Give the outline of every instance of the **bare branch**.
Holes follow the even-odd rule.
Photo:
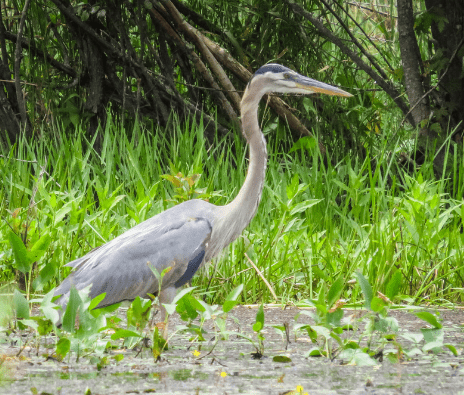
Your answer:
[[[443,78],[444,78],[448,71],[452,62],[456,56],[458,51],[464,43],[464,37],[463,37],[457,46],[450,59],[445,70],[435,85],[430,88],[410,109],[402,121],[400,125],[401,126],[403,125],[406,120],[407,117],[416,107],[420,103],[439,86]]]
[[[328,29],[324,25],[319,19],[313,16],[299,5],[291,1],[293,0],[285,0],[292,10],[296,13],[302,16],[313,24],[318,29],[320,33],[327,37],[330,41],[339,47],[341,51],[351,59],[356,65],[373,79],[394,101],[404,114],[408,114],[409,107],[402,97],[401,92],[396,89],[390,81],[384,79],[363,61],[357,54],[347,47],[343,41]],[[408,120],[412,123],[414,122],[412,117],[408,116]]]

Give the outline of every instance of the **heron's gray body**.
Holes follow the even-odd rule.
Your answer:
[[[163,279],[162,288],[179,287],[191,279],[207,254],[211,233],[220,208],[204,201],[196,199],[188,201],[167,210],[139,224],[107,243],[83,256],[65,265],[76,269],[55,289],[55,295],[63,295],[57,302],[62,305],[66,305],[70,289],[73,286],[80,290],[92,284],[89,296],[93,298],[106,291],[106,296],[98,307],[102,307],[126,300],[132,300],[137,296],[148,298],[147,294],[157,295],[159,291],[158,281],[149,266],[153,266],[160,274],[165,268],[172,267]],[[182,284],[179,281],[186,272],[189,262],[194,262],[199,256],[203,257],[195,268],[182,279]]]
[[[171,303],[178,288],[190,280],[200,266],[215,257],[229,244],[237,238],[255,215],[260,201],[264,183],[267,158],[266,143],[258,123],[258,104],[264,94],[271,92],[310,94],[320,92],[332,95],[352,96],[342,90],[298,74],[281,65],[269,64],[260,68],[251,79],[242,98],[241,107],[242,131],[249,145],[249,165],[245,181],[233,202],[223,206],[216,206],[201,200],[191,200],[171,208],[138,225],[84,256],[67,264],[75,269],[55,290],[55,295],[62,295],[57,301],[65,309],[72,286],[79,290],[91,285],[89,297],[93,298],[105,292],[105,297],[97,307],[102,307],[126,300],[133,300],[138,296],[145,297],[149,294],[158,295],[159,303]],[[160,285],[150,266],[160,273],[166,268],[171,267],[164,277]]]

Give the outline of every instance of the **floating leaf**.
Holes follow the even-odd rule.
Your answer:
[[[274,356],[273,358],[273,362],[285,363],[289,363],[292,362],[291,358],[290,358],[286,356]]]

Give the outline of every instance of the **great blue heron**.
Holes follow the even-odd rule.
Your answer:
[[[224,206],[216,206],[202,200],[190,200],[169,209],[139,224],[105,244],[83,256],[65,265],[76,269],[55,289],[55,295],[62,295],[57,301],[64,309],[69,298],[70,288],[74,287],[79,290],[91,285],[89,296],[93,298],[103,293],[107,294],[97,307],[103,307],[127,300],[133,300],[138,296],[146,298],[148,294],[157,295],[161,308],[161,321],[164,321],[166,312],[161,304],[172,303],[177,289],[190,280],[204,262],[208,262],[239,236],[255,215],[262,195],[267,159],[266,142],[258,123],[258,105],[263,95],[272,92],[305,94],[320,93],[349,97],[350,94],[340,89],[306,77],[278,64],[268,64],[258,69],[248,84],[241,102],[241,117],[244,135],[249,145],[249,166],[245,181],[238,194],[233,201]],[[160,273],[167,268],[171,267],[162,280],[161,288],[149,265]]]

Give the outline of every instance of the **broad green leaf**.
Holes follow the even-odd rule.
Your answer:
[[[413,343],[420,343],[424,338],[423,334],[421,333],[401,333],[400,336],[412,342]]]
[[[356,275],[358,279],[358,282],[360,286],[365,299],[365,307],[370,310],[373,296],[373,293],[372,288],[367,279],[359,272],[357,272]]]
[[[300,328],[306,330],[309,337],[313,343],[315,343],[317,342],[317,338],[318,334],[310,325],[304,325]]]
[[[35,291],[42,291],[44,286],[47,285],[50,280],[54,277],[57,270],[57,265],[55,261],[49,260],[42,269],[36,279],[33,281],[32,285]]]
[[[325,305],[326,302],[327,286],[326,282],[323,282],[320,287],[317,301],[313,301],[315,307],[317,307],[317,305]],[[314,303],[315,302],[317,303]]]
[[[165,308],[168,315],[173,315],[176,310],[176,308],[177,304],[173,303],[171,304],[163,304],[164,309]]]
[[[45,253],[47,249],[51,242],[51,238],[49,234],[48,233],[43,235],[34,243],[34,244],[28,253],[28,258],[30,262],[34,262],[39,260]]]
[[[238,298],[243,289],[243,284],[240,284],[231,291],[227,296],[225,301],[223,305],[223,311],[226,313],[230,311],[234,307],[238,304],[237,298]]]
[[[235,307],[239,302],[240,301],[225,301],[223,305],[223,310],[226,314],[227,313]]]
[[[172,302],[174,304],[178,302],[183,296],[193,291],[196,287],[188,287],[183,289],[178,293],[177,294]]]
[[[377,361],[375,360],[366,353],[362,352],[356,352],[350,364],[358,366],[373,366],[378,365]]]
[[[231,291],[227,296],[225,300],[228,301],[236,301],[238,297],[242,291],[244,286],[243,284],[240,284]]]
[[[292,208],[290,212],[291,217],[292,216],[296,214],[304,211],[317,204],[323,200],[321,199],[309,199],[309,200],[295,204]]]
[[[13,231],[10,230],[9,235],[9,240],[14,253],[15,261],[15,266],[18,270],[24,274],[29,273],[31,267],[32,261],[29,260],[28,253],[26,247],[20,237],[16,235]]]
[[[206,311],[205,307],[204,306],[204,302],[192,296],[190,299],[190,302],[195,309],[200,312],[202,312]]]
[[[443,343],[439,341],[434,341],[436,342],[430,342],[425,344],[422,349],[425,352],[431,351],[437,353],[441,351],[441,347],[443,346]]]
[[[61,222],[65,215],[67,215],[72,209],[72,202],[69,202],[57,211],[54,217],[54,227],[58,227],[56,226]]]
[[[63,358],[67,355],[70,349],[71,345],[71,343],[69,339],[63,337],[59,339],[56,346],[56,353]]]
[[[183,321],[194,320],[198,315],[197,311],[194,306],[191,302],[192,298],[194,301],[194,297],[190,295],[186,295],[180,299],[177,303],[176,311],[178,312],[180,316]]]
[[[341,320],[343,317],[343,309],[339,308],[332,312],[328,312],[326,316],[327,324],[336,327],[340,327],[340,331],[341,329],[343,331],[341,327]]]
[[[313,137],[308,136],[304,136],[295,142],[289,152],[290,153],[295,151],[299,149],[304,150],[310,151],[315,147],[316,147],[317,143],[316,139]]]
[[[286,187],[286,194],[288,199],[290,200],[294,198],[294,197],[297,193],[298,192],[299,178],[298,174],[294,174],[292,177],[290,184],[289,183]]]
[[[72,333],[74,332],[75,320],[78,310],[82,302],[77,290],[73,286],[70,291],[70,294],[67,306],[63,316],[62,327],[65,331]]]
[[[386,287],[386,295],[392,302],[394,298],[396,296],[397,296],[401,287],[402,275],[401,271],[397,269],[393,274],[391,278]]]
[[[106,292],[105,292],[101,294],[92,299],[91,303],[90,304],[88,309],[91,310],[92,310],[97,307],[100,302],[105,298],[106,294]]]
[[[124,329],[118,329],[111,337],[112,340],[116,340],[121,338],[136,337],[143,337],[143,336],[136,332],[130,330]]]
[[[286,327],[282,325],[272,325],[272,327],[276,329],[278,331],[285,333],[286,329]]]
[[[13,300],[16,316],[19,319],[25,319],[29,318],[29,306],[28,302],[22,293],[16,289],[15,289],[13,297]]]
[[[20,321],[21,324],[26,326],[35,330],[38,330],[39,325],[38,324],[36,320],[32,319],[24,319]]]
[[[130,321],[134,320],[137,321],[141,318],[142,314],[142,306],[141,299],[138,295],[132,302],[130,307],[127,312],[131,317]]]
[[[348,341],[344,346],[345,349],[359,349],[360,347],[358,343],[352,340],[350,341]]]
[[[327,304],[329,308],[331,308],[339,298],[342,292],[343,292],[344,284],[344,280],[342,276],[341,276],[337,278],[337,279],[332,285],[329,290],[327,296]]]
[[[344,345],[343,344],[343,342],[340,336],[338,336],[335,332],[331,332],[330,335],[330,337],[334,339],[339,345],[340,346]]]
[[[443,329],[433,328],[421,328],[421,331],[424,337],[424,341],[427,343],[437,342],[443,344],[444,337],[444,333]]]
[[[59,314],[56,308],[56,304],[53,303],[52,300],[54,296],[54,289],[53,289],[44,296],[40,305],[40,308],[44,314],[44,316],[48,319],[55,325],[59,318]]]
[[[43,317],[33,317],[34,321],[36,321],[37,325],[37,332],[38,332],[40,336],[44,336],[48,334],[53,330],[53,326],[50,320],[42,318]]]
[[[264,313],[263,304],[261,304],[258,309],[256,316],[256,320],[253,326],[253,330],[256,332],[260,332],[262,329],[264,325]]]
[[[422,312],[414,313],[417,317],[425,321],[431,325],[438,329],[442,328],[442,325],[438,320],[436,316],[429,312],[424,311]]]
[[[386,316],[388,317],[377,317],[375,320],[373,329],[382,333],[390,333],[394,332],[396,333],[399,329],[398,323],[396,319],[394,317],[390,317]]]
[[[370,305],[370,309],[375,312],[380,312],[387,304],[384,300],[378,297],[373,297]]]
[[[327,339],[330,337],[331,333],[329,329],[323,326],[316,325],[312,325],[314,326],[311,326],[311,329],[316,332],[319,336],[321,336],[326,339]]]

